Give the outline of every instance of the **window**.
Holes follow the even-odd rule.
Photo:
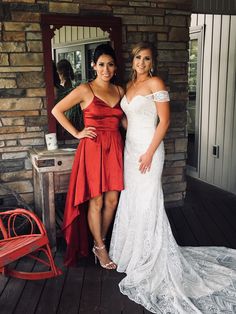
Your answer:
[[[199,139],[199,127],[200,105],[200,92],[201,70],[202,41],[202,31],[203,27],[194,27],[190,29],[189,57],[188,72],[189,94],[189,99],[187,107],[187,133],[188,131],[187,165],[191,167],[195,171],[199,170],[198,169]]]

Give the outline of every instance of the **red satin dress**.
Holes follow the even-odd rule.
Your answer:
[[[81,139],[76,152],[71,174],[64,215],[63,226],[63,231],[65,239],[67,243],[67,249],[65,259],[65,265],[70,266],[76,265],[77,257],[88,256],[88,234],[87,211],[88,200],[101,194],[107,191],[120,191],[124,189],[123,180],[123,141],[119,129],[120,120],[124,114],[120,106],[120,100],[115,106],[111,107],[102,100],[94,95],[92,102],[83,111],[85,127],[91,126],[95,127],[97,136],[95,139],[85,138]]]

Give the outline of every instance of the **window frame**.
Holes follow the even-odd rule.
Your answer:
[[[203,25],[199,25],[201,26],[197,26],[191,27],[189,28],[190,38],[190,42],[197,39],[198,42],[197,47],[198,54],[197,55],[197,69],[196,88],[196,92],[195,115],[195,138],[194,149],[195,153],[194,160],[195,158],[194,164],[197,166],[192,166],[187,164],[187,173],[192,176],[194,177],[198,177],[200,165],[200,150],[201,128],[201,106],[202,84],[202,72],[203,60],[204,38],[204,32],[205,26]],[[186,126],[186,131],[187,129],[187,124]]]

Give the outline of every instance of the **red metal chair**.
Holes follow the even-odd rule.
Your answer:
[[[7,276],[30,280],[35,280],[49,278],[60,275],[62,273],[60,269],[56,267],[53,258],[49,245],[49,241],[46,232],[45,227],[36,215],[28,210],[17,208],[18,209],[0,212],[0,273]],[[28,272],[16,270],[9,267],[9,264],[25,256],[32,258],[46,266],[46,270],[38,272]],[[21,222],[20,225],[26,227],[19,229],[19,221]],[[23,230],[27,228],[27,231]]]

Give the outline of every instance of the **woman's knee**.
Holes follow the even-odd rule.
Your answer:
[[[115,209],[117,207],[118,201],[118,197],[115,193],[114,195],[110,195],[105,198],[105,208],[111,209]]]
[[[90,198],[89,205],[89,210],[100,211],[101,211],[103,204],[103,199],[102,195],[95,197],[91,199]]]

